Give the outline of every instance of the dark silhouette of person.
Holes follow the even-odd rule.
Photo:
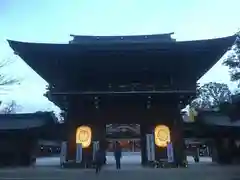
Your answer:
[[[105,160],[105,153],[102,149],[98,149],[96,152],[95,157],[96,174],[98,174],[101,170]]]
[[[120,142],[116,142],[114,154],[115,159],[116,163],[116,169],[121,169],[121,165],[122,151],[121,147],[119,143]]]

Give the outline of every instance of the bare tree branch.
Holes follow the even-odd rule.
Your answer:
[[[8,75],[6,75],[2,72],[3,68],[7,67],[9,65],[15,61],[9,60],[3,60],[1,61],[0,62],[0,87],[4,86],[15,85],[20,83],[19,80]]]
[[[14,100],[13,100],[7,104],[6,103],[2,109],[1,109],[0,113],[5,114],[12,114],[17,113],[18,110],[20,110],[21,106],[17,105],[16,101]]]

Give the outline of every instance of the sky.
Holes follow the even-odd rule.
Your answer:
[[[12,62],[1,71],[9,76],[18,78],[20,81],[20,85],[0,89],[0,99],[7,101],[14,99],[23,107],[22,111],[30,112],[40,110],[53,110],[60,111],[56,107],[43,96],[47,82],[40,77],[26,64],[21,59],[14,55],[12,51],[8,46],[6,39],[31,42],[66,43],[71,39],[69,34],[86,35],[130,35],[155,34],[175,32],[174,38],[180,41],[215,38],[232,35],[238,31],[240,27],[239,14],[240,0],[147,0],[64,0],[0,0],[0,60],[9,60]],[[201,84],[213,81],[227,83],[232,90],[236,87],[235,83],[230,82],[228,68],[223,66],[220,60],[205,76],[200,79]]]

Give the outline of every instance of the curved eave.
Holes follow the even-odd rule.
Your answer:
[[[105,43],[101,43],[81,44],[82,43],[74,44],[60,44],[38,43],[24,42],[11,40],[7,40],[10,46],[16,54],[20,55],[25,52],[34,52],[43,53],[47,51],[52,53],[56,53],[56,52],[60,54],[65,53],[78,53],[100,51],[107,51],[105,52],[114,51],[144,51],[148,50],[155,51],[171,51],[176,50],[180,51],[184,50],[187,51],[202,50],[213,47],[218,46],[223,46],[228,47],[232,45],[236,39],[236,35],[230,36],[221,38],[202,40],[191,41],[169,42],[148,42],[150,41],[142,42],[132,42],[124,41],[120,43],[118,42],[113,42],[109,41],[109,43],[103,42]]]
[[[49,124],[55,124],[56,121],[55,118],[51,112],[44,112],[40,113],[35,113],[17,114],[0,114],[0,131],[7,130],[21,130],[35,128],[39,128]]]
[[[240,129],[240,120],[238,120],[232,121],[230,117],[219,112],[209,111],[203,111],[201,112],[200,112],[196,119],[198,124],[206,125],[208,126],[225,127],[235,127]]]
[[[98,59],[89,61],[88,56],[105,56],[109,54],[123,54],[125,55],[133,53],[137,54],[158,55],[164,54],[170,56],[174,54],[178,55],[182,55],[192,68],[193,76],[199,78],[212,67],[234,42],[236,40],[236,36],[230,36],[228,37],[206,40],[189,41],[179,42],[127,42],[116,43],[118,42],[83,44],[57,44],[35,43],[23,42],[8,40],[10,46],[16,54],[20,56],[23,60],[43,78],[50,83],[55,84],[55,80],[59,78],[59,74],[55,71],[61,71],[61,75],[65,76],[63,73],[67,66],[71,66],[73,62],[73,59],[78,61],[78,65],[82,66],[86,64],[91,65],[94,61],[95,66],[99,64],[100,66],[104,63]],[[169,60],[159,59],[159,68],[161,67],[161,63],[170,63]],[[122,67],[127,66],[127,61],[121,61]],[[151,57],[144,62],[151,65]],[[181,61],[182,60],[176,58],[173,63]],[[201,56],[201,58],[197,57]]]

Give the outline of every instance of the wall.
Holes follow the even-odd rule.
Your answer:
[[[0,166],[26,166],[30,165],[32,156],[35,152],[35,146],[37,143],[37,139],[33,136],[35,135],[31,133],[26,130],[21,130],[23,131],[7,132],[1,132],[0,135]]]

